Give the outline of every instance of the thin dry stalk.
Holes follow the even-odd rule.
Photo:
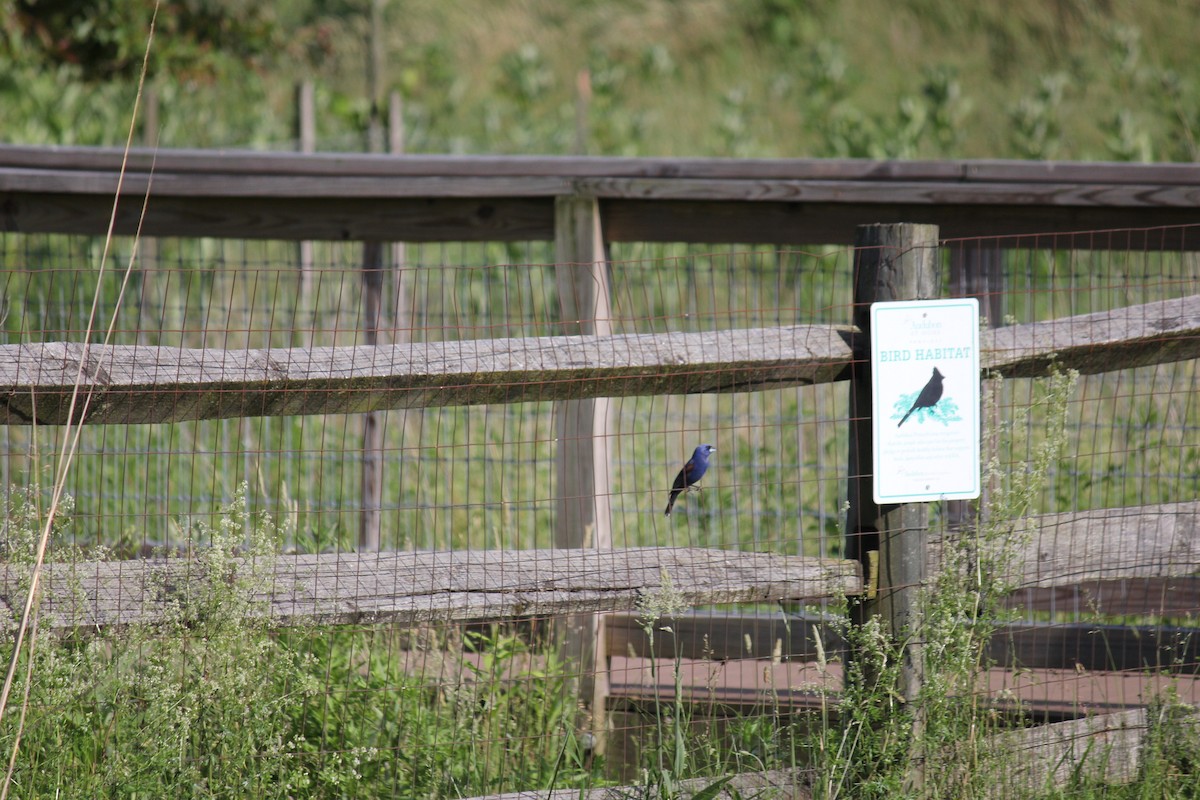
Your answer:
[[[50,501],[42,528],[31,573],[29,589],[14,640],[14,645],[3,686],[0,690],[0,722],[3,721],[26,635],[31,629],[36,632],[39,583],[50,536],[60,504],[67,476],[82,434],[82,420],[86,416],[91,398],[90,389],[83,393],[82,407],[78,417],[75,412],[80,399],[83,374],[102,289],[102,281],[113,238],[118,207],[141,102],[160,0],[155,1],[129,129],[99,268],[96,287],[84,338],[84,345],[69,405],[67,422]],[[0,795],[0,800],[7,796],[23,729],[32,675],[32,643],[28,660],[25,692],[8,770]],[[106,345],[115,327],[117,315],[134,263],[132,254],[104,341]],[[148,185],[135,235],[135,253],[146,211],[150,189]]]

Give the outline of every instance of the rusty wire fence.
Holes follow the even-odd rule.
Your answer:
[[[81,583],[58,577],[50,588],[73,596],[124,591],[121,580],[90,584],[95,563],[204,565],[142,582],[139,596],[106,598],[112,608],[139,609],[164,603],[174,611],[100,626],[49,613],[10,706],[29,691],[14,791],[45,797],[53,764],[98,796],[188,783],[196,796],[235,796],[242,788],[273,796],[431,797],[694,779],[811,768],[813,729],[835,727],[841,656],[815,647],[810,632],[844,611],[844,598],[812,592],[803,605],[752,585],[722,593],[717,569],[681,582],[686,606],[657,608],[675,626],[655,628],[645,598],[668,603],[670,584],[624,586],[640,605],[601,628],[596,662],[562,646],[564,616],[511,598],[559,579],[515,565],[511,584],[443,616],[414,610],[441,602],[410,591],[401,571],[362,579],[363,562],[335,558],[357,552],[364,506],[362,415],[253,416],[143,424],[84,424],[64,489],[71,502],[56,524],[50,561],[79,568]],[[1016,586],[986,687],[1016,724],[1065,720],[1144,707],[1170,688],[1188,703],[1200,702],[1194,637],[1200,482],[1200,413],[1194,355],[1200,260],[1194,252],[1121,245],[1122,231],[946,240],[937,256],[942,296],[977,296],[989,328],[1072,325],[1070,318],[1143,306],[1163,313],[1161,333],[1113,350],[1113,370],[1084,370],[1066,402],[1066,437],[1037,492],[1036,513],[1061,516],[1035,531],[1033,548],[1079,562],[1080,579]],[[850,416],[845,380],[684,395],[656,388],[613,398],[602,448],[610,546],[842,559]],[[164,238],[135,257],[133,240],[117,238],[102,276],[98,237],[0,233],[5,346],[104,341],[150,353],[177,348],[217,355],[236,350],[348,348],[364,343],[362,244],[317,242],[302,266],[294,242]],[[520,402],[380,409],[379,541],[385,554],[520,553],[555,548],[561,399],[535,389]],[[615,244],[606,262],[613,334],[688,334],[850,324],[853,304],[853,248]],[[530,242],[409,245],[386,270],[380,345],[405,345],[557,336],[563,323],[554,247]],[[37,521],[43,517],[67,427],[10,418],[3,430],[0,476],[6,496],[6,604],[17,619]],[[991,412],[1001,472],[1027,470],[1046,425],[1036,380],[1015,376],[996,389]],[[265,589],[309,579],[307,556],[324,557],[350,611],[256,623]],[[684,494],[669,518],[662,511],[673,478],[695,446],[717,447],[701,491]],[[471,593],[471,580],[505,582],[505,562],[473,562],[428,565],[453,585],[442,594]],[[968,537],[971,525],[936,505],[933,526]],[[697,371],[730,369],[719,346],[694,355]],[[269,566],[238,570],[202,554],[212,549]],[[168,380],[135,404],[178,403]],[[645,564],[622,563],[627,583],[643,580]],[[17,730],[11,711],[0,732],[11,745]],[[1092,533],[1066,532],[1090,512]]]

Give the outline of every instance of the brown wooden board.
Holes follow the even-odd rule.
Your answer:
[[[849,244],[858,224],[897,222],[938,224],[943,238],[1119,229],[1154,229],[1091,237],[1089,249],[1198,249],[1200,241],[1195,229],[1162,229],[1166,226],[1200,225],[1200,168],[1190,164],[1162,165],[964,161],[657,159],[570,157],[428,156],[143,150],[131,152],[121,179],[122,151],[112,149],[0,146],[0,230],[102,235],[107,229],[119,180],[123,191],[115,230],[126,235],[136,230],[144,194],[151,196],[142,232],[146,236],[406,241],[520,241],[553,239],[553,197],[575,194],[600,198],[607,241],[687,241],[713,243]],[[1032,245],[1006,241],[1007,248]]]
[[[1014,523],[1014,531],[1000,544],[1010,555],[1011,573],[999,577],[1016,588],[1012,602],[1050,611],[1049,602],[1059,601],[1056,611],[1113,615],[1127,613],[1200,614],[1195,577],[1200,571],[1200,501],[1041,515]],[[931,571],[937,568],[944,537],[970,534],[938,531],[931,537],[929,555]]]
[[[613,614],[606,619],[608,651],[611,655],[666,658],[677,656],[696,660],[781,659],[806,661],[833,660],[842,657],[846,643],[828,621],[812,615],[777,612],[752,613],[695,611],[670,620],[671,635],[655,635],[652,646],[643,620],[632,614]],[[1163,671],[1186,675],[1200,675],[1200,628],[1159,625],[1124,626],[1089,623],[1013,623],[999,626],[984,654],[986,662],[1016,669],[1050,669],[1122,672]]]
[[[83,170],[117,170],[124,160],[131,171],[197,173],[392,176],[524,176],[755,179],[950,181],[967,182],[1200,185],[1200,167],[1190,163],[1064,162],[992,159],[944,160],[667,158],[582,156],[414,155],[346,153],[299,154],[287,151],[211,150],[192,148],[131,148],[127,158],[122,148],[79,146],[41,146],[4,144],[0,146],[0,168]]]
[[[1034,587],[1018,590],[1009,597],[1007,603],[1011,607],[1062,615],[1074,616],[1098,614],[1113,617],[1131,616],[1180,617],[1200,617],[1200,577],[1189,575],[1173,575],[1161,577],[1117,578],[1109,580],[1083,580],[1077,583],[1066,580],[1060,585],[1052,587]]]
[[[0,346],[0,424],[65,424],[68,420],[125,424],[252,416],[355,413],[373,410],[623,396],[752,391],[840,380],[855,361],[855,330],[849,326],[805,325],[686,333],[490,339],[348,347],[231,350],[51,343]],[[985,372],[1022,377],[1044,374],[1051,364],[1087,373],[1195,358],[1200,354],[1200,295],[986,332],[983,338]],[[1050,587],[1046,575],[1021,579],[1021,586]],[[78,379],[82,391],[71,412],[73,387]],[[1126,562],[1105,556],[1108,567]],[[1102,580],[1128,576],[1105,573]],[[1061,535],[1071,532],[1063,518]]]
[[[551,239],[554,231],[554,207],[552,198],[465,199],[451,198],[397,198],[387,199],[296,197],[264,202],[259,198],[207,196],[167,197],[155,195],[141,221],[142,198],[129,196],[120,203],[115,216],[114,233],[133,236],[140,228],[144,236],[218,237],[241,239],[357,241],[362,240],[426,242],[449,241],[522,241]],[[0,231],[103,235],[113,214],[112,196],[103,194],[71,194],[59,192],[25,194],[0,191]]]
[[[658,704],[672,704],[676,697],[676,668],[683,701],[693,705],[697,713],[719,714],[792,713],[823,710],[836,716],[843,676],[840,660],[823,665],[814,662],[767,659],[726,661],[661,659],[652,667],[650,660],[613,654],[609,665],[610,706],[614,709],[648,711]],[[1055,721],[1144,707],[1174,691],[1181,702],[1200,706],[1200,676],[1165,673],[996,668],[982,676],[977,690],[990,706],[1038,721]]]
[[[0,422],[7,424],[63,424],[72,419],[96,423],[149,423],[248,416],[350,413],[384,409],[660,394],[747,391],[832,381],[851,359],[848,328],[837,326],[793,326],[689,333],[489,339],[365,346],[226,350],[136,346],[62,344],[0,345]],[[84,389],[71,408],[72,388],[78,379]]]
[[[256,577],[254,613],[282,625],[301,623],[345,624],[389,621],[407,625],[435,621],[492,619],[583,612],[631,610],[661,591],[676,591],[682,602],[692,605],[838,596],[862,591],[857,564],[839,560],[686,548],[633,548],[614,550],[475,551],[278,556],[264,574],[253,573],[247,561],[234,561],[231,575],[206,575],[203,561],[186,558],[49,564],[42,576],[41,627],[67,629],[160,622],[169,604],[179,605],[185,612],[201,581],[230,581],[239,573]],[[0,600],[14,608],[24,606],[25,573],[10,565],[0,573]]]

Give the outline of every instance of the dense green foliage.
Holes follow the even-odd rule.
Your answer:
[[[124,3],[111,0],[12,0],[10,23],[27,48],[27,54],[45,63],[71,64],[76,70],[75,77],[89,83],[136,78],[141,72],[151,23],[155,25],[158,45],[149,48],[149,71],[155,74],[210,78],[217,76],[224,65],[252,63],[271,48],[274,29],[259,5],[198,0],[162,3],[161,14],[155,14],[155,3]]]
[[[321,149],[362,150],[369,113],[368,36],[378,30],[386,57],[379,91],[398,90],[405,97],[409,151],[563,153],[576,149],[577,75],[585,68],[591,76],[584,147],[597,155],[996,157],[1190,161],[1200,155],[1200,67],[1192,56],[1200,9],[1195,3],[1069,1],[960,4],[949,0],[811,0],[746,0],[740,3],[621,0],[564,5],[550,0],[445,3],[437,0],[388,0],[382,3],[383,26],[371,26],[372,0],[304,0],[267,10],[235,0],[182,0],[162,4],[148,79],[161,95],[161,143],[171,146],[293,147],[294,82],[305,75],[317,81]],[[99,0],[10,0],[0,4],[0,140],[33,143],[120,143],[127,128],[134,80],[149,22],[145,7]]]
[[[293,628],[278,634],[256,610],[255,592],[270,576],[283,531],[266,515],[246,516],[243,486],[212,528],[196,523],[185,535],[196,568],[184,591],[170,586],[171,602],[163,622],[61,636],[43,633],[25,651],[11,704],[0,725],[0,746],[7,755],[22,732],[12,787],[16,796],[245,798],[340,797],[444,797],[599,780],[582,765],[571,725],[575,708],[562,667],[552,656],[535,658],[526,643],[499,631],[469,634],[453,656],[431,631]],[[34,492],[15,491],[5,511],[5,547],[10,569],[27,573],[43,515]],[[80,556],[65,541],[60,524],[49,558],[73,561]],[[55,586],[52,591],[70,596],[73,586]],[[0,652],[6,663],[11,654],[11,640]],[[27,713],[20,714],[21,697],[28,692]],[[62,521],[70,515],[70,502],[61,509]]]

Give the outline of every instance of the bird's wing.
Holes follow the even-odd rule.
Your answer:
[[[687,483],[687,478],[691,471],[693,466],[693,462],[690,459],[679,472],[676,477],[673,484],[672,489],[682,489],[686,487]]]

